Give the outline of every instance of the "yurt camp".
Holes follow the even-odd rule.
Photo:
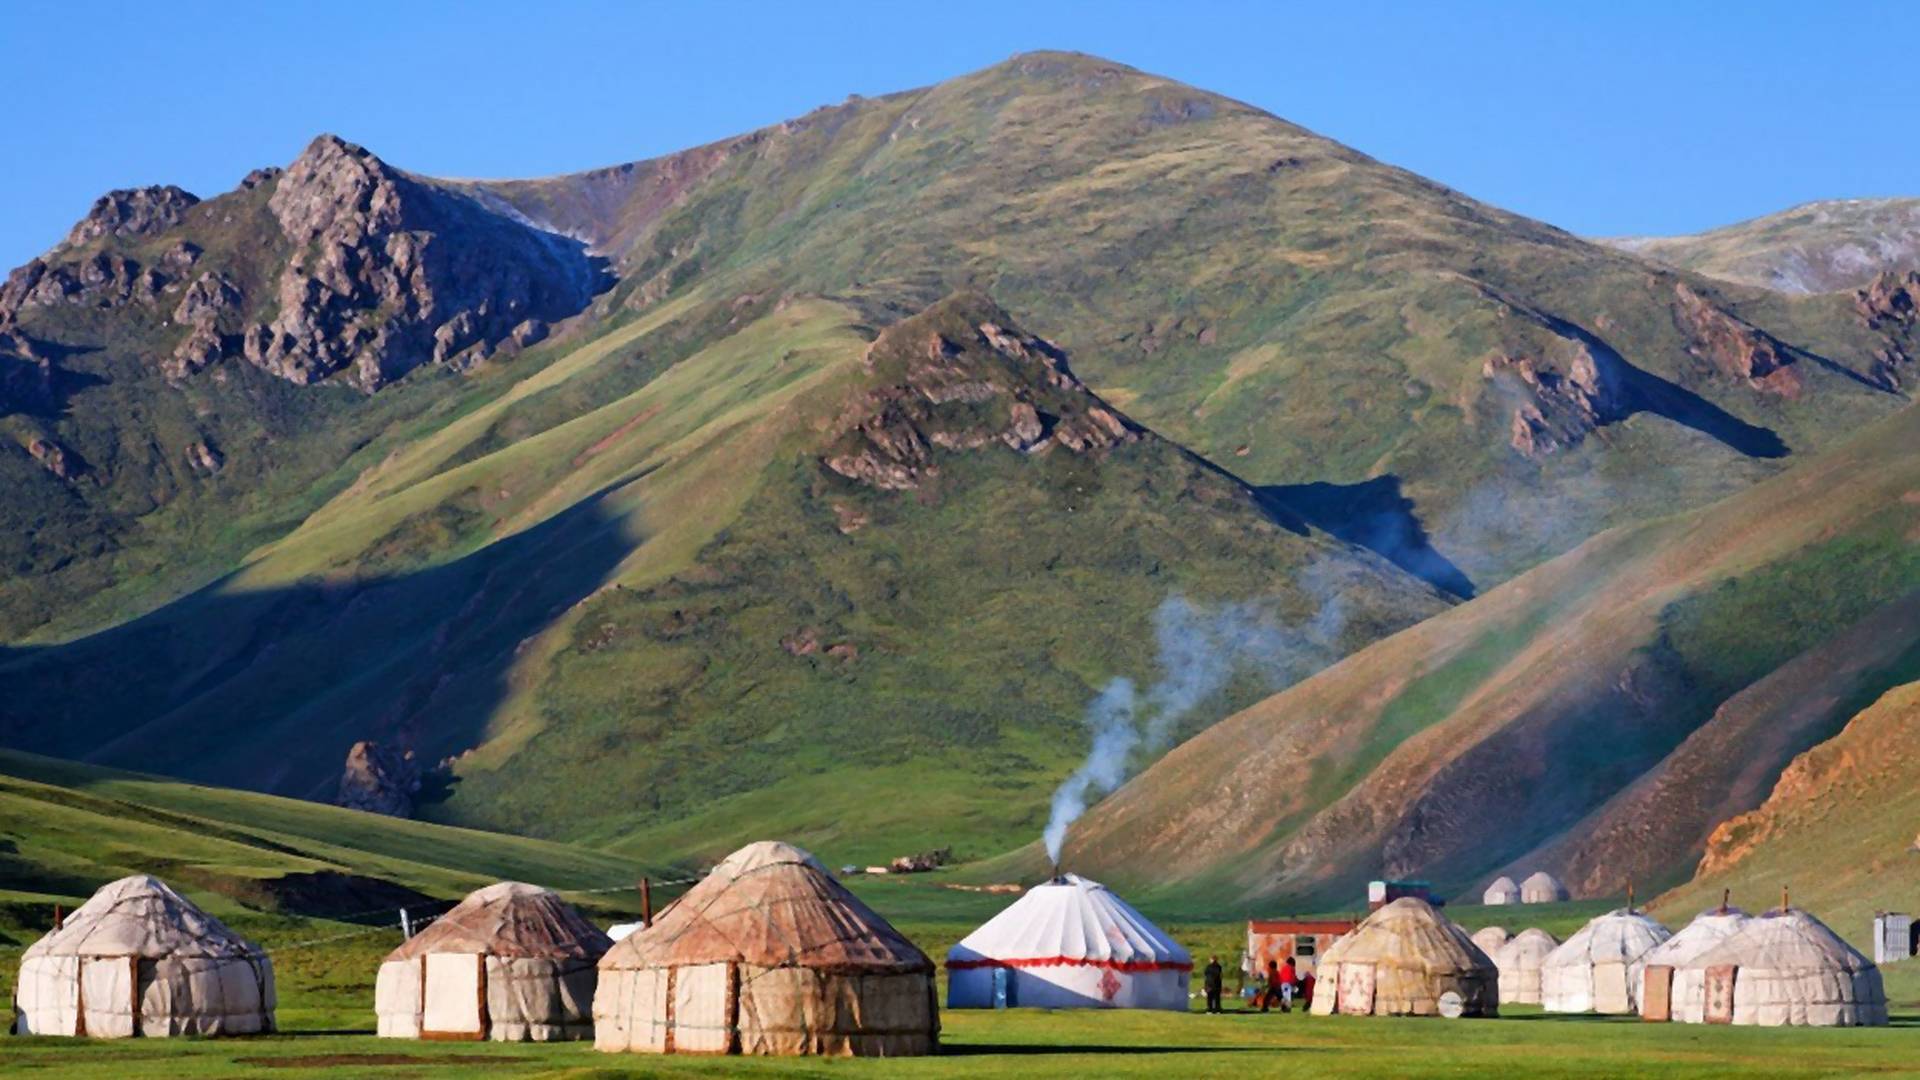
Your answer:
[[[1567,901],[1570,897],[1569,892],[1559,880],[1546,871],[1537,871],[1525,879],[1519,886],[1519,902],[1526,904],[1550,903]]]
[[[389,954],[379,969],[374,992],[380,1037],[510,1041],[553,1041],[591,1038],[598,961],[612,943],[555,892],[512,881],[479,889]]]
[[[1521,903],[1521,890],[1510,877],[1501,876],[1491,883],[1482,894],[1482,903],[1491,906],[1501,906]]]
[[[24,951],[17,982],[15,1031],[19,1034],[112,1037],[212,1036],[253,1034],[274,1031],[275,990],[271,962],[263,952],[154,877],[139,874],[104,885],[58,927]]]
[[[1552,935],[1538,928],[1528,928],[1506,942],[1492,955],[1499,973],[1499,997],[1502,1004],[1540,1004],[1542,999],[1541,972],[1546,959],[1560,944]]]
[[[1651,917],[1627,907],[1596,916],[1548,955],[1541,966],[1541,1004],[1548,1012],[1622,1014],[1636,1012],[1644,957],[1672,935],[1670,931]]]
[[[600,962],[601,982],[595,1005],[597,1050],[668,1053],[902,1056],[935,1052],[939,1027],[933,964],[927,956],[840,884],[812,855],[786,843],[761,841],[736,851],[653,921],[614,946]]]
[[[966,937],[948,952],[949,1007],[1142,1008],[1187,1011],[1192,960],[1189,952],[1100,883],[1067,873],[1030,889],[1015,902]]]
[[[1701,913],[1688,925],[1644,956],[1641,968],[1641,989],[1637,1000],[1642,1017],[1650,1021],[1705,1022],[1705,970],[1693,962],[1742,928],[1751,918],[1745,911],[1724,904]]]
[[[1448,993],[1457,994],[1462,1016],[1497,1016],[1497,968],[1464,931],[1427,902],[1415,897],[1402,897],[1371,913],[1355,930],[1335,943],[1320,960],[1312,1011],[1315,1015],[1440,1015]]]
[[[1812,915],[1794,907],[1747,919],[1738,929],[1688,962],[1685,970],[1699,970],[1703,983],[1703,1019],[1707,1023],[1772,1026],[1876,1026],[1888,1024],[1887,1002],[1879,968]]]
[[[1474,932],[1471,936],[1472,942],[1490,957],[1494,956],[1495,951],[1507,943],[1512,935],[1502,926],[1489,926]]]

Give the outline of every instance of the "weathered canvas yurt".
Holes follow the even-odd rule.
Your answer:
[[[591,1038],[598,961],[611,945],[608,937],[552,891],[518,882],[502,882],[476,891],[389,954],[378,971],[375,992],[378,1033],[382,1037],[510,1041],[554,1041]]]
[[[1567,901],[1570,897],[1569,892],[1559,880],[1545,871],[1538,871],[1524,879],[1519,888],[1519,903],[1531,904],[1559,902]]]
[[[1705,1022],[1705,972],[1692,963],[1743,927],[1750,917],[1745,911],[1724,904],[1700,913],[1694,920],[1645,956],[1641,968],[1641,988],[1637,999],[1641,1016],[1652,1021]]]
[[[1502,1004],[1540,1004],[1542,998],[1541,985],[1541,971],[1546,959],[1560,944],[1552,935],[1538,928],[1528,928],[1512,938],[1491,954],[1499,971],[1499,997]]]
[[[949,1007],[1140,1008],[1187,1010],[1192,962],[1190,953],[1103,885],[1070,873],[1034,887],[948,951]]]
[[[646,927],[615,945],[603,959],[595,1009],[596,1049],[667,1053],[899,1056],[928,1054],[936,1051],[939,1028],[933,962],[839,883],[812,855],[785,843],[762,841],[736,851]]]
[[[1541,967],[1541,1004],[1549,1012],[1623,1014],[1636,1012],[1645,956],[1673,935],[1666,927],[1640,912],[1625,908],[1598,915],[1547,956]]]
[[[1482,902],[1486,905],[1509,905],[1521,903],[1521,888],[1509,877],[1501,876],[1491,883],[1483,893]]]
[[[1490,957],[1494,956],[1496,951],[1510,940],[1511,934],[1502,926],[1489,926],[1474,932],[1471,936],[1472,942]]]
[[[1408,897],[1395,900],[1374,912],[1349,934],[1337,941],[1321,959],[1312,1006],[1313,1014],[1394,1015],[1439,1015],[1443,996],[1450,992],[1458,994],[1464,1016],[1497,1016],[1497,968],[1464,931],[1424,900]]]
[[[1702,972],[1704,1022],[1770,1026],[1875,1026],[1888,1024],[1887,1004],[1879,968],[1813,916],[1795,907],[1751,918],[1715,946],[1693,958],[1686,967]]]
[[[216,1036],[253,1034],[274,1031],[275,990],[271,962],[262,951],[154,877],[137,875],[110,882],[23,954],[16,989],[14,1030],[19,1034],[112,1037]]]

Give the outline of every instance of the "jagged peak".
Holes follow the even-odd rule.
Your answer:
[[[103,236],[141,236],[161,232],[177,223],[185,212],[201,201],[195,194],[175,185],[151,185],[143,187],[112,190],[96,199],[86,216],[76,223],[63,242],[63,247],[77,247]]]

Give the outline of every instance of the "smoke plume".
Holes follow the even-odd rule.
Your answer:
[[[1250,669],[1275,688],[1301,677],[1337,655],[1337,643],[1346,618],[1329,566],[1315,564],[1300,575],[1298,582],[1319,599],[1312,616],[1294,628],[1284,627],[1255,604],[1229,604],[1208,613],[1177,594],[1169,596],[1155,611],[1154,624],[1160,679],[1142,691],[1127,677],[1112,678],[1088,707],[1083,718],[1092,735],[1092,745],[1084,762],[1056,789],[1043,838],[1051,861],[1058,864],[1068,827],[1084,813],[1089,802],[1116,789],[1128,776],[1137,752],[1148,757],[1165,750],[1182,718],[1224,687],[1237,670]]]

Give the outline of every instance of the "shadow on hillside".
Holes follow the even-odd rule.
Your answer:
[[[1534,313],[1554,331],[1584,344],[1601,364],[1611,367],[1621,380],[1628,414],[1647,411],[1706,435],[1748,457],[1768,459],[1784,457],[1790,452],[1784,441],[1771,429],[1748,423],[1688,389],[1632,365],[1603,340],[1575,324],[1543,312]]]
[[[317,576],[280,588],[246,592],[234,579],[218,582],[127,624],[58,646],[0,648],[0,739],[11,747],[297,797],[331,799],[350,746],[365,738],[411,749],[427,765],[479,743],[508,689],[507,676],[520,646],[601,586],[632,547],[601,491],[542,523],[447,563],[409,572],[351,578]],[[423,531],[409,519],[388,536]]]
[[[1400,477],[1388,474],[1356,484],[1318,482],[1290,485],[1271,485],[1255,488],[1257,496],[1270,512],[1285,511],[1348,543],[1365,548],[1459,599],[1473,598],[1476,586],[1458,567],[1432,547],[1412,500],[1402,494]]]

